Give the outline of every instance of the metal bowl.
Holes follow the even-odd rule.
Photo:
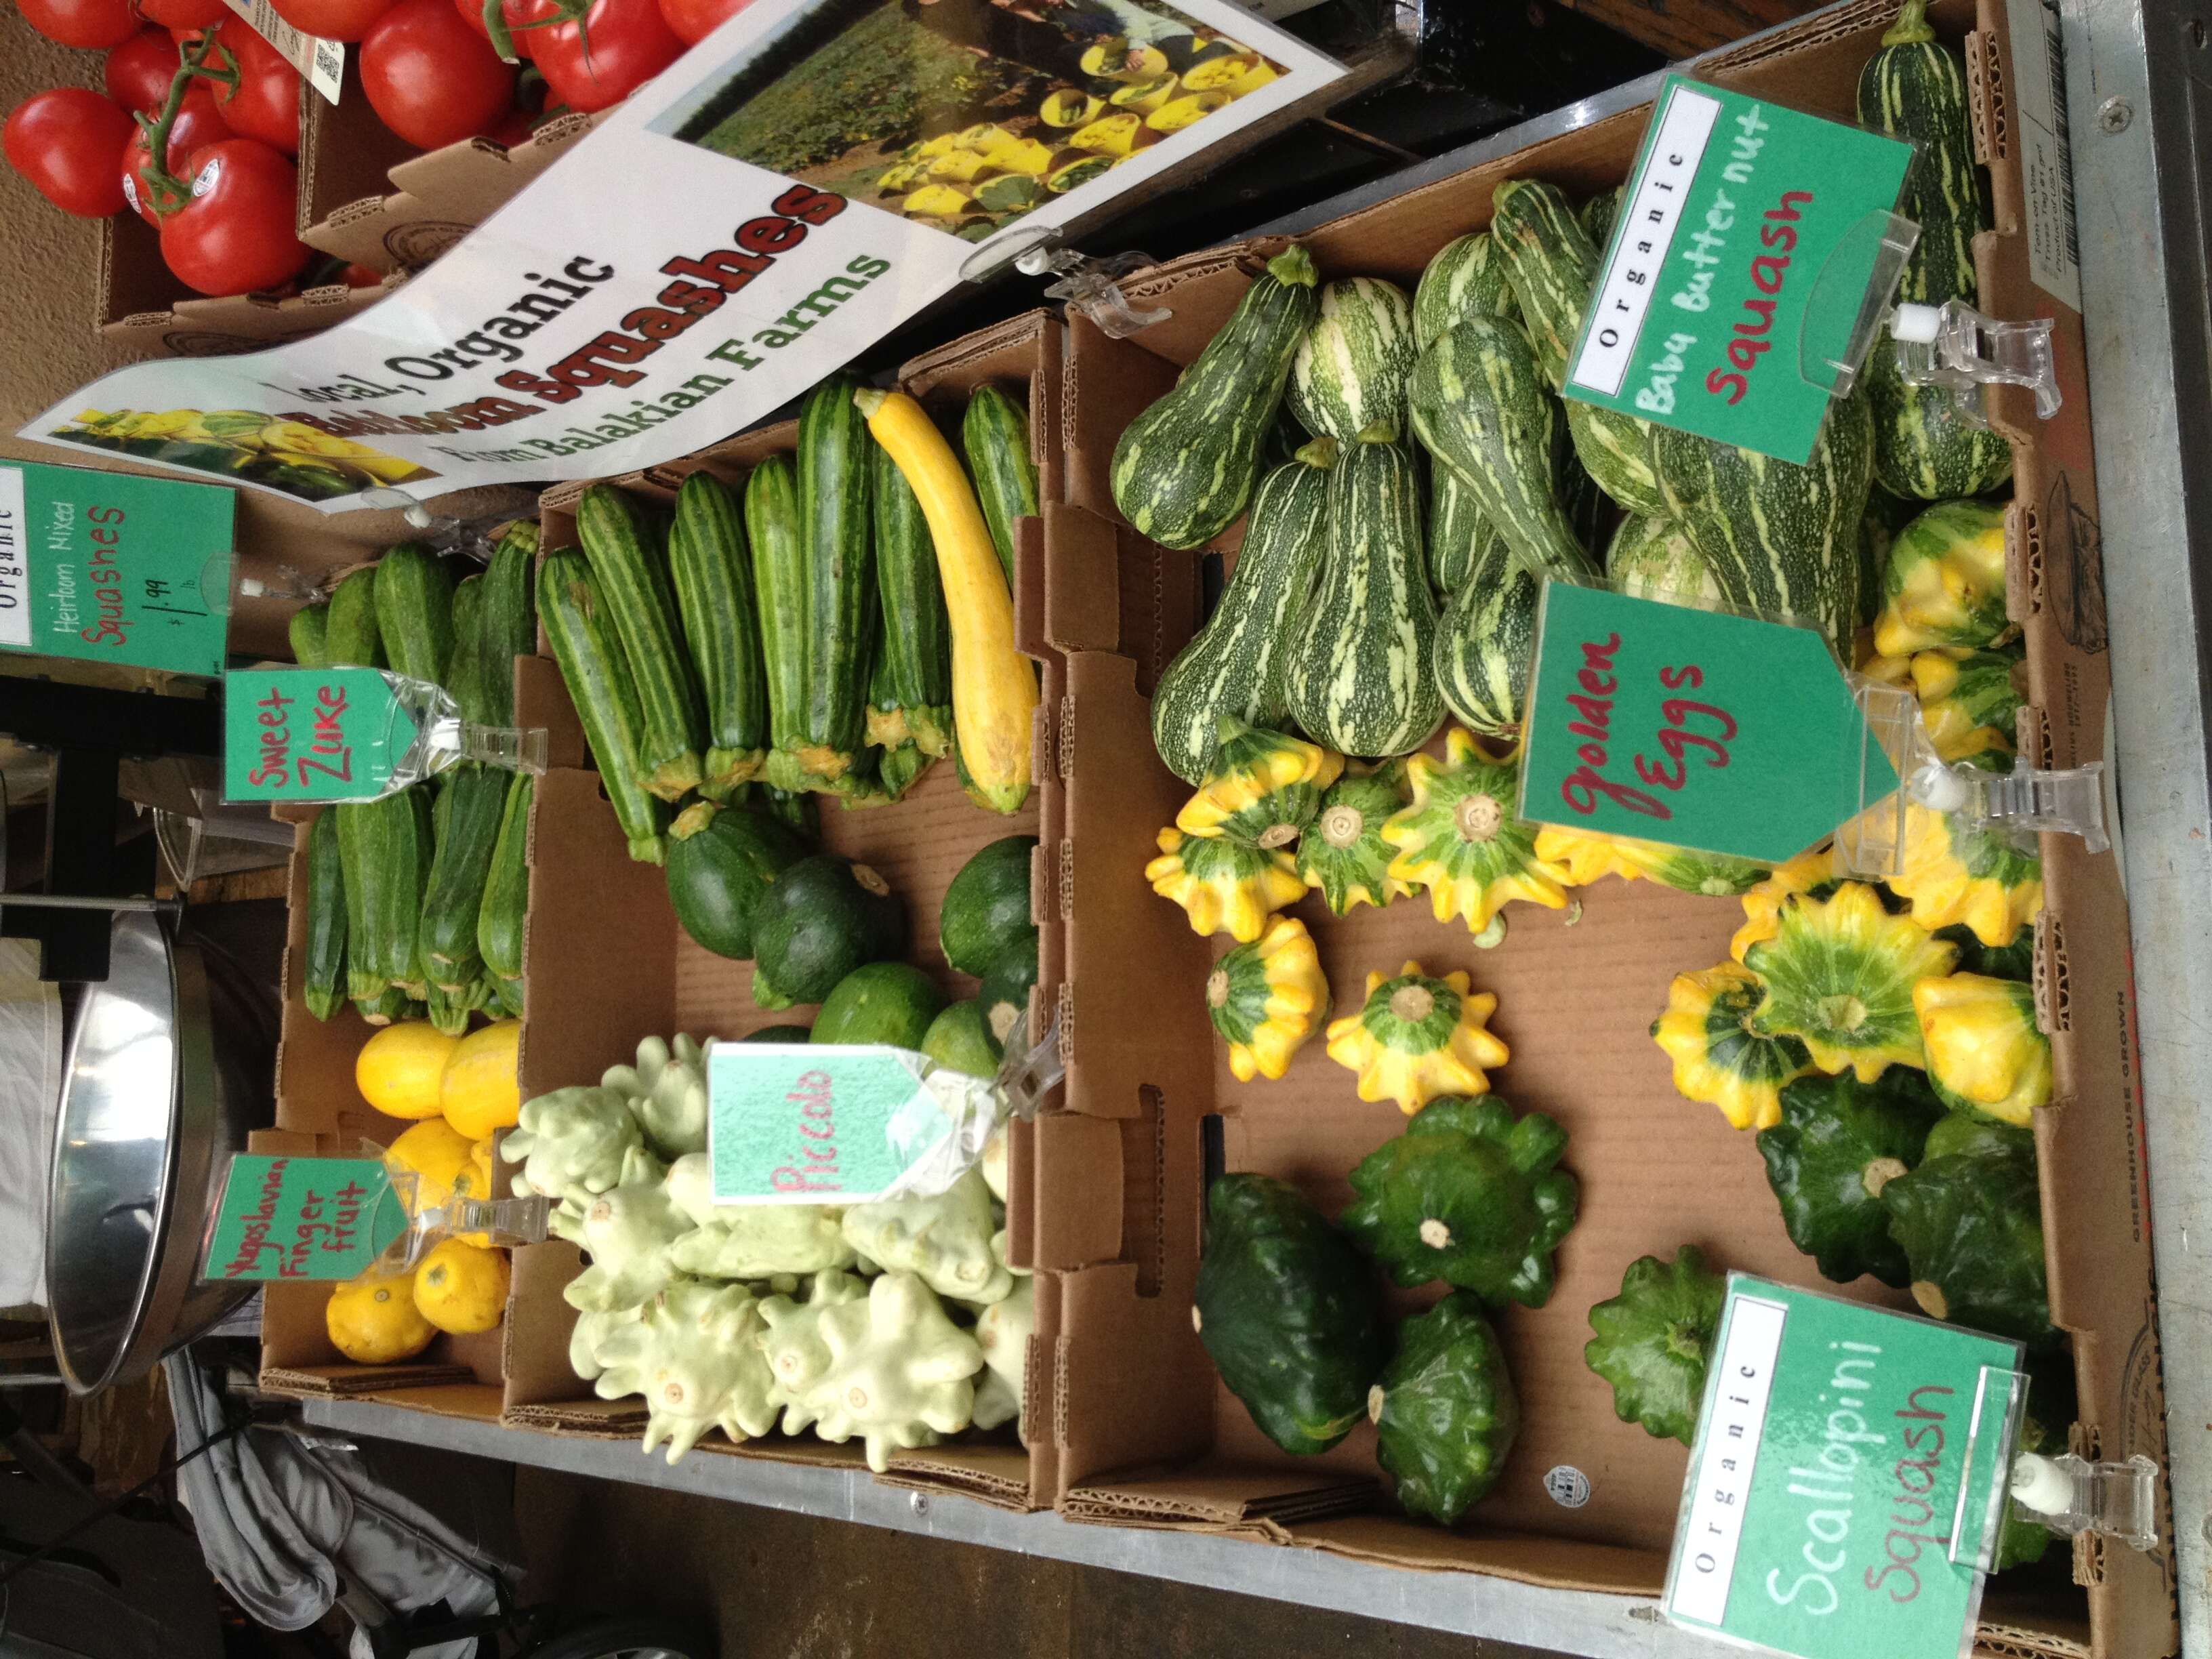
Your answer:
[[[110,978],[86,988],[68,1050],[52,1171],[46,1267],[53,1345],[67,1385],[79,1395],[136,1378],[250,1295],[252,1286],[198,1282],[203,1236],[232,1154],[243,1151],[249,1129],[268,1124],[272,1110],[275,1000],[222,951],[157,915],[135,912],[113,918]]]

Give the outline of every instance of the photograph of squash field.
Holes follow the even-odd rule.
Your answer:
[[[1284,75],[1285,65],[1157,0],[826,0],[799,10],[672,121],[670,136],[881,208],[964,240],[979,241],[1056,197],[1066,194]]]

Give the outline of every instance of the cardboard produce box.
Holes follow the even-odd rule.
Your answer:
[[[1513,1053],[1492,1084],[1516,1109],[1550,1112],[1569,1132],[1565,1164],[1581,1182],[1580,1220],[1559,1252],[1559,1289],[1543,1310],[1509,1309],[1498,1322],[1523,1406],[1521,1436],[1499,1486],[1457,1531],[1405,1519],[1382,1494],[1367,1425],[1326,1455],[1291,1459],[1273,1448],[1218,1382],[1190,1327],[1203,1138],[1218,1132],[1229,1168],[1287,1177],[1332,1215],[1350,1198],[1346,1172],[1402,1125],[1395,1106],[1359,1103],[1350,1076],[1310,1041],[1281,1081],[1236,1082],[1202,1013],[1201,992],[1218,950],[1138,877],[1185,791],[1149,753],[1141,694],[1189,633],[1200,559],[1151,547],[1120,521],[1106,483],[1113,432],[1197,355],[1279,241],[1194,254],[1125,283],[1133,301],[1174,313],[1123,343],[1072,319],[1067,349],[1070,418],[1103,428],[1074,436],[1059,538],[1116,552],[1120,610],[1091,629],[1121,643],[1068,654],[1075,763],[1065,822],[1081,859],[1066,933],[1076,1056],[1088,1067],[1114,1054],[1140,1083],[1117,1096],[1070,1088],[1063,1112],[1038,1122],[1039,1167],[1088,1127],[1103,1156],[1158,1148],[1147,1214],[1125,1163],[1123,1213],[1066,1219],[1088,1235],[1056,1249],[1060,1216],[1034,1220],[1056,1317],[1057,1504],[1067,1516],[1108,1524],[1203,1528],[1430,1569],[1647,1595],[1661,1589],[1684,1479],[1685,1449],[1616,1420],[1610,1389],[1583,1363],[1589,1307],[1617,1293],[1630,1261],[1696,1243],[1716,1264],[1830,1289],[1786,1238],[1756,1150],[1709,1107],[1681,1100],[1647,1030],[1674,975],[1724,960],[1739,906],[1612,880],[1580,890],[1578,913],[1512,905],[1504,947],[1479,951],[1461,924],[1438,925],[1418,897],[1334,920],[1313,900],[1301,905],[1343,1012],[1374,969],[1465,969],[1500,1002],[1492,1023]],[[2063,836],[2043,838],[2047,908],[2037,928],[2039,1016],[2054,1041],[2057,1099],[2036,1121],[2052,1317],[2071,1334],[2081,1403],[2075,1449],[2105,1459],[2165,1455],[2125,912],[2115,860]],[[2029,703],[2020,722],[2027,763],[2068,768],[2103,755],[2108,693],[2080,314],[2030,279],[2014,58],[2003,0],[1947,0],[1934,15],[1969,63],[1977,145],[1995,180],[1996,229],[1977,244],[1983,308],[1999,318],[2053,316],[2063,409],[2039,423],[2025,390],[2003,388],[1990,406],[2016,457],[2009,520],[2010,612],[2026,633]],[[1649,107],[1602,121],[1327,224],[1302,239],[1326,276],[1374,274],[1410,287],[1440,246],[1487,223],[1498,182],[1540,177],[1581,198],[1625,178]],[[2173,1650],[2171,1523],[2151,1553],[2081,1540],[2071,1568],[2086,1595],[2047,1578],[1992,1582],[1980,1641],[1990,1651],[2148,1656]],[[1849,119],[1856,82],[1894,6],[1863,0],[1777,38],[1692,66],[1705,79]],[[1393,1312],[1413,1310],[1434,1292],[1393,1295]],[[1899,1300],[1867,1279],[1843,1293]]]

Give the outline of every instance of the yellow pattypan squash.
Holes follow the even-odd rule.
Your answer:
[[[1802,854],[1773,868],[1766,879],[1753,885],[1741,896],[1747,920],[1730,939],[1730,954],[1736,962],[1742,963],[1751,945],[1776,937],[1780,907],[1793,894],[1815,891],[1832,885],[1838,880],[1832,848],[1826,848]]]
[[[1217,750],[1202,785],[1176,816],[1176,827],[1188,836],[1225,836],[1268,851],[1290,845],[1316,815],[1323,793],[1343,771],[1343,757],[1320,746],[1279,732],[1253,726],[1234,715],[1223,715],[1218,724]]]
[[[1291,854],[1281,850],[1261,850],[1225,837],[1197,838],[1170,827],[1158,833],[1159,856],[1149,862],[1144,873],[1156,892],[1183,908],[1194,931],[1205,935],[1224,930],[1241,943],[1261,938],[1273,914],[1303,897],[1306,889]]]
[[[1794,894],[1783,902],[1776,937],[1751,945],[1744,963],[1764,986],[1765,994],[1750,1023],[1755,1035],[1796,1037],[1804,1043],[1815,1066],[1832,1074],[1850,1068],[1861,1083],[1873,1083],[1892,1063],[1921,1067],[1924,1056],[1913,1004],[1914,988],[1923,979],[1951,972],[1959,947],[1935,938],[1908,917],[1889,915],[1873,886],[1846,881],[1826,900]]]
[[[1568,870],[1538,854],[1535,827],[1513,815],[1518,787],[1517,762],[1489,759],[1468,731],[1455,726],[1449,733],[1445,759],[1416,754],[1407,763],[1411,803],[1384,823],[1381,836],[1395,852],[1388,874],[1410,886],[1427,889],[1438,921],[1463,916],[1471,933],[1481,933],[1504,903],[1517,897],[1557,909],[1565,907]]]
[[[1930,932],[1957,925],[1966,926],[1982,944],[1996,948],[2012,944],[2022,927],[2031,923],[2044,906],[2040,855],[2021,848],[1998,833],[1973,828],[1958,816],[1907,803],[1903,869],[1888,878],[1887,886],[1910,903],[1912,920]]]
[[[1928,1074],[1938,1097],[1954,1109],[1968,1109],[2021,1128],[2030,1126],[2035,1109],[2048,1104],[2054,1091],[2051,1041],[2036,1025],[2032,988],[2022,983],[1970,974],[1924,980],[1915,987],[1913,1000],[1925,1050]]]
[[[1674,1087],[1687,1099],[1716,1105],[1735,1129],[1765,1129],[1781,1121],[1781,1090],[1785,1085],[1815,1070],[1805,1045],[1791,1036],[1768,1036],[1753,1030],[1749,1020],[1765,996],[1765,988],[1750,971],[1731,961],[1706,970],[1679,975],[1670,983],[1667,1009],[1650,1026],[1652,1038],[1672,1061]]]
[[[1331,993],[1314,943],[1303,921],[1292,917],[1277,916],[1259,940],[1237,945],[1218,960],[1206,984],[1206,1000],[1212,1023],[1228,1044],[1231,1070],[1238,1081],[1249,1081],[1255,1075],[1281,1079],[1295,1054],[1328,1015]]]
[[[1503,1065],[1510,1058],[1505,1044],[1486,1027],[1498,1004],[1494,994],[1471,992],[1468,975],[1457,970],[1437,978],[1425,974],[1418,961],[1408,961],[1393,978],[1374,970],[1367,977],[1365,999],[1359,1010],[1328,1024],[1327,1051],[1332,1059],[1358,1074],[1359,1097],[1369,1102],[1392,1098],[1408,1116],[1439,1096],[1480,1096],[1491,1088],[1486,1069]]]

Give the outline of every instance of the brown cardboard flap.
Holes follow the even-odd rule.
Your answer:
[[[612,1401],[586,1399],[549,1404],[506,1405],[501,1413],[501,1425],[574,1437],[635,1439],[641,1436],[649,1416],[641,1399],[633,1396]]]
[[[467,1367],[454,1364],[413,1364],[387,1366],[343,1364],[304,1368],[264,1366],[258,1380],[259,1387],[266,1392],[294,1395],[338,1398],[381,1397],[392,1391],[421,1389],[435,1386],[472,1384],[474,1380]],[[406,1403],[417,1408],[429,1409],[411,1400]]]
[[[877,1478],[884,1485],[924,1491],[951,1492],[1000,1509],[1023,1512],[1033,1507],[1030,1501],[1030,1477],[1029,1457],[1020,1447],[975,1443],[895,1454],[886,1472]]]
[[[1210,1526],[1228,1527],[1261,1519],[1281,1524],[1372,1506],[1380,1492],[1376,1480],[1317,1471],[1313,1477],[1297,1472],[1231,1464],[1180,1472],[1140,1482],[1109,1480],[1089,1483],[1071,1490],[1063,1510],[1075,1519],[1160,1522],[1186,1521]]]
[[[1043,542],[1045,561],[1043,636],[1061,653],[1087,651],[1115,652],[1122,644],[1119,562],[1115,526],[1079,507],[1057,504],[1048,508]]]

